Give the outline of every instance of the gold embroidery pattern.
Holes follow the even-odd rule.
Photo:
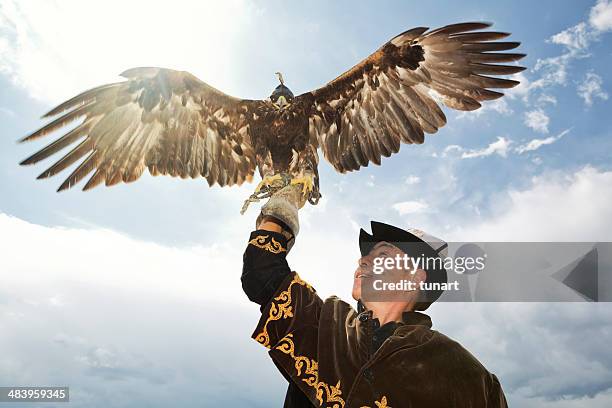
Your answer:
[[[282,292],[272,300],[279,302],[277,303],[272,303],[270,309],[268,318],[264,325],[261,333],[256,336],[255,340],[267,348],[271,348],[270,344],[270,340],[267,328],[268,324],[272,321],[278,320],[282,318],[285,319],[289,317],[293,317],[293,308],[291,304],[292,299],[291,294],[291,289],[294,284],[299,284],[306,287],[312,291],[314,290],[311,285],[301,279],[296,273],[293,279],[288,286],[287,289]]]
[[[375,401],[376,407],[377,408],[393,408],[390,406],[386,404],[388,404],[387,401],[386,396],[383,396],[380,401]],[[363,406],[360,408],[372,408],[368,406],[367,406]]]
[[[304,356],[295,356],[295,346],[293,340],[293,334],[291,333],[283,338],[276,347],[280,351],[291,356],[295,362],[295,367],[298,377],[303,375],[307,377],[301,379],[305,383],[316,390],[316,396],[320,406],[323,406],[325,397],[326,408],[339,408],[344,407],[345,403],[341,396],[340,381],[335,385],[329,385],[325,382],[319,381],[318,374],[318,361]]]
[[[260,235],[249,241],[249,245],[250,244],[263,249],[272,253],[277,254],[282,252],[286,252],[286,248],[285,250],[280,243],[273,238],[271,238],[270,242],[265,242],[270,235]]]

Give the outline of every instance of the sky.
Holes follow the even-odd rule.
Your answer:
[[[212,2],[20,1],[0,0],[0,338],[0,385],[70,385],[72,407],[194,406],[282,406],[286,384],[262,347],[250,338],[259,316],[258,307],[247,299],[240,287],[241,257],[258,212],[256,205],[241,216],[238,211],[255,184],[232,188],[209,187],[204,179],[186,180],[145,174],[135,182],[81,192],[83,183],[57,194],[55,190],[75,165],[49,180],[35,180],[58,156],[33,166],[21,167],[18,163],[53,139],[20,144],[16,141],[46,123],[38,118],[52,107],[83,90],[117,80],[120,72],[135,66],[156,66],[185,70],[232,96],[265,99],[277,84],[274,72],[280,71],[295,95],[317,88],[342,73],[398,33],[417,26],[436,27],[461,21],[490,21],[496,30],[512,32],[511,40],[522,42],[524,72],[514,76],[522,84],[474,113],[445,110],[449,123],[421,145],[403,146],[398,154],[354,173],[340,175],[321,157],[321,203],[300,210],[301,233],[288,258],[290,266],[315,287],[322,298],[335,294],[348,301],[358,253],[358,230],[373,220],[422,229],[448,241],[612,241],[612,125],[611,121],[612,7],[611,1],[414,2],[234,1]],[[605,303],[439,303],[428,309],[436,329],[457,340],[499,377],[511,407],[609,407],[612,403],[612,307]]]

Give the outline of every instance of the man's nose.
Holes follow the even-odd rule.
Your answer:
[[[371,265],[371,261],[369,257],[370,256],[366,256],[358,259],[358,264],[360,267],[363,266],[369,266]]]

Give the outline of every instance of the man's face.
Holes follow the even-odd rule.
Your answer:
[[[381,277],[374,273],[374,263],[376,258],[391,258],[395,260],[396,256],[404,257],[405,253],[398,248],[387,242],[383,241],[376,244],[372,249],[368,255],[359,258],[358,262],[358,266],[354,274],[354,279],[352,293],[352,297],[356,300],[361,298],[362,281],[379,278]],[[385,269],[384,273],[387,274],[402,274],[400,275],[410,274],[410,270]]]

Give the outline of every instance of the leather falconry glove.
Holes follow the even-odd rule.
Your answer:
[[[302,186],[297,184],[286,186],[272,195],[266,203],[262,206],[261,211],[256,221],[256,228],[258,228],[264,217],[272,217],[284,223],[282,234],[288,238],[287,249],[288,253],[295,242],[295,239],[299,232],[299,223],[298,210],[302,208],[306,202],[306,198],[302,191]]]

